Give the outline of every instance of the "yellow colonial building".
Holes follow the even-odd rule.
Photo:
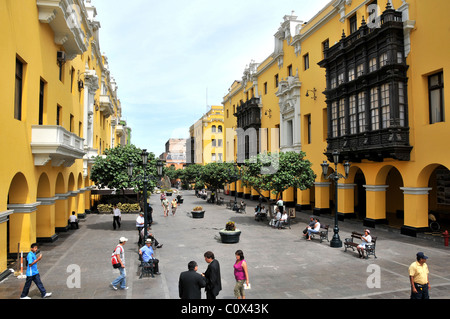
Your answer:
[[[205,165],[212,162],[224,162],[224,148],[223,144],[224,134],[224,110],[223,106],[215,106],[213,105],[208,112],[204,115],[190,127],[190,137],[186,144],[186,152],[187,156],[186,163]]]
[[[341,219],[358,218],[364,226],[374,227],[378,224],[389,224],[401,228],[402,233],[414,236],[428,228],[428,213],[433,212],[441,219],[448,219],[450,212],[450,152],[445,139],[450,134],[445,99],[450,94],[444,83],[449,82],[450,42],[443,40],[450,37],[450,25],[444,16],[450,7],[450,2],[443,0],[422,1],[418,0],[334,0],[308,21],[303,21],[293,14],[285,16],[275,35],[274,53],[261,63],[252,62],[244,71],[243,79],[233,83],[223,101],[225,112],[225,139],[225,157],[227,161],[241,161],[258,152],[269,151],[304,151],[311,162],[317,177],[314,187],[308,191],[290,190],[284,192],[283,197],[288,206],[311,209],[317,214],[330,213],[335,201],[335,185],[324,177],[321,164],[325,161],[332,162],[334,150],[340,153],[339,162],[349,161],[351,165],[349,177],[338,182],[338,214]],[[250,194],[251,190],[240,189],[238,184],[238,194]],[[337,169],[343,174],[343,168],[340,164]],[[335,165],[331,165],[328,174],[333,171]]]
[[[58,232],[67,231],[69,214],[74,211],[80,218],[90,207],[90,169],[94,157],[102,154],[105,149],[117,146],[128,131],[120,120],[122,107],[117,95],[117,86],[109,70],[107,58],[100,53],[98,35],[100,24],[95,18],[96,10],[89,1],[75,0],[54,0],[50,1],[32,0],[1,0],[0,5],[0,41],[2,48],[0,52],[0,67],[2,74],[0,81],[0,90],[3,124],[0,128],[0,146],[3,152],[0,162],[0,275],[6,271],[8,255],[14,255],[19,251],[28,252],[32,243],[57,240]]]

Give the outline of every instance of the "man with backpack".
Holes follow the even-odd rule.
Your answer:
[[[126,285],[126,279],[125,260],[124,247],[123,247],[128,240],[127,238],[123,237],[119,238],[119,243],[116,247],[113,253],[117,259],[120,264],[119,270],[120,274],[110,285],[112,289],[116,290],[119,288],[116,286],[120,285],[120,289],[122,289],[127,290],[128,288]]]

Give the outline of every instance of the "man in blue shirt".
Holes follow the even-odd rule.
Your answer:
[[[146,239],[145,244],[146,245],[139,249],[139,253],[142,257],[142,261],[146,263],[152,263],[154,264],[154,268],[155,274],[160,274],[159,271],[159,266],[158,268],[159,260],[155,258],[154,258],[153,254],[154,252],[152,246],[152,240],[150,239]]]
[[[27,255],[26,259],[27,259],[26,281],[20,299],[32,299],[28,295],[29,290],[33,281],[36,285],[41,293],[42,298],[50,297],[53,293],[47,293],[41,281],[39,273],[37,266],[37,262],[41,260],[42,254],[37,257],[36,254],[38,247],[36,243],[31,244],[31,251]]]

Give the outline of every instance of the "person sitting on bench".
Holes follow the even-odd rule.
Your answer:
[[[277,222],[275,226],[277,229],[281,229],[283,225],[287,223],[288,217],[287,213],[284,211],[282,215],[280,220],[278,221]]]
[[[69,218],[69,224],[72,230],[73,229],[79,229],[78,220],[76,216],[76,215],[75,211],[73,211],[71,216]]]
[[[372,239],[370,235],[370,231],[369,229],[365,229],[365,234],[362,236],[361,237],[362,243],[357,246],[357,250],[359,254],[359,258],[364,258],[364,251],[367,243],[369,243],[373,240]]]
[[[319,233],[320,229],[320,223],[318,218],[316,216],[314,227],[312,227],[308,226],[308,230],[306,235],[307,239],[307,240],[311,240],[311,234],[315,234]]]
[[[143,264],[144,263],[153,263],[154,269],[154,274],[159,274],[159,269],[158,265],[160,261],[153,256],[152,240],[150,239],[146,239],[145,244],[140,250],[139,248],[139,254],[141,255]]]

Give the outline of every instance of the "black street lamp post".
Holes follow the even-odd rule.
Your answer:
[[[146,174],[146,170],[148,163],[148,156],[149,154],[145,148],[141,153],[142,159],[142,163],[144,174],[136,176],[135,180],[142,179],[143,183],[144,207],[144,242],[147,237],[148,219],[147,215],[148,211],[147,196],[148,198],[147,190],[149,179],[157,180],[156,176],[148,175]],[[157,173],[158,177],[162,177],[163,163],[161,160],[157,160]],[[133,176],[133,171],[134,165],[131,161],[128,166],[128,175],[131,180]]]
[[[339,161],[340,152],[336,150],[333,153],[333,159],[335,166],[334,172],[327,176],[329,164],[325,161],[321,164],[323,173],[325,179],[330,179],[334,180],[335,186],[335,221],[334,234],[330,244],[331,247],[336,248],[342,247],[342,242],[339,237],[338,216],[338,181],[343,178],[346,179],[349,177],[350,164],[347,160],[344,164],[344,168],[345,176],[337,172]]]

